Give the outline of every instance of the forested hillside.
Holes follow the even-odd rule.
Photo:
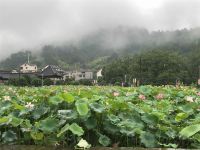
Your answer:
[[[193,83],[197,83],[199,76],[200,58],[200,51],[194,51],[185,55],[177,52],[165,50],[151,50],[137,54],[133,56],[128,56],[121,58],[117,59],[111,63],[105,66],[103,70],[103,77],[104,83],[107,83],[119,85],[123,82],[129,83],[133,83],[133,79],[136,79],[140,81],[140,84],[163,85],[171,84],[175,85],[178,81],[188,85]]]
[[[117,58],[124,56],[124,57],[147,51],[156,50],[176,52],[182,56],[187,57],[197,57],[196,53],[200,53],[199,46],[200,48],[200,28],[190,29],[185,29],[173,31],[156,31],[150,32],[146,29],[125,27],[120,27],[113,29],[103,29],[96,32],[91,33],[86,36],[75,42],[67,42],[62,45],[53,45],[50,43],[44,46],[40,49],[39,53],[32,53],[31,58],[31,63],[36,63],[39,67],[43,67],[47,64],[55,64],[60,66],[66,69],[72,69],[76,67],[98,69],[96,68],[100,68],[106,64],[108,64]],[[26,50],[28,51],[23,51],[13,54],[8,58],[4,59],[0,64],[0,69],[16,69],[20,64],[24,63],[27,59],[27,53],[35,52],[33,50]]]

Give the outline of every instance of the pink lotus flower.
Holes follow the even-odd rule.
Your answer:
[[[141,94],[137,97],[139,97],[139,99],[144,100],[146,99],[145,95]]]
[[[156,99],[159,100],[163,99],[164,98],[164,94],[160,93],[157,95],[156,94]]]
[[[119,97],[119,93],[117,92],[113,92],[113,96],[117,97],[118,95]]]

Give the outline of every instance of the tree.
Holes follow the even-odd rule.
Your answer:
[[[42,84],[42,80],[39,78],[33,78],[31,82],[31,85],[37,87],[41,86]]]
[[[14,70],[19,69],[19,66],[24,63],[27,63],[28,54],[30,57],[31,62],[35,61],[36,59],[37,58],[33,57],[31,52],[29,51],[19,51],[21,52],[14,53],[10,55],[11,56],[1,62],[0,64],[1,68],[9,70]]]
[[[121,58],[116,60],[110,64],[105,66],[103,70],[103,74],[104,80],[108,83],[114,84],[116,82],[129,82],[129,83],[135,78],[139,80],[141,84],[151,84],[155,85],[170,84],[175,84],[177,79],[178,80],[184,81],[188,84],[187,80],[189,77],[188,62],[186,58],[182,55],[176,52],[167,51],[159,50],[154,50],[150,51],[146,51],[139,54],[128,57]]]
[[[44,85],[49,86],[54,84],[54,82],[50,79],[46,78],[45,80],[44,78]]]

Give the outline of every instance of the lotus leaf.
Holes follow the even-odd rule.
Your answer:
[[[73,95],[69,93],[64,93],[60,96],[62,96],[64,100],[65,101],[69,103],[73,103],[75,99]]]
[[[74,123],[69,126],[69,130],[74,134],[80,136],[82,136],[84,133],[84,129],[83,131],[82,126],[81,128],[78,124]]]
[[[63,134],[68,130],[69,130],[69,124],[66,124],[60,131],[57,135],[57,137],[59,137]]]
[[[141,141],[145,146],[146,147],[150,147],[148,148],[155,147],[157,145],[156,142],[155,136],[151,133],[147,132],[142,132],[144,133],[141,133],[140,137]]]
[[[40,125],[40,129],[45,132],[48,133],[54,132],[57,128],[58,127],[58,123],[59,121],[57,119],[49,117],[50,118],[47,118],[41,121],[39,125]]]
[[[93,118],[91,117],[86,120],[88,121],[85,121],[85,125],[87,128],[88,129],[94,129],[97,125],[97,121]]]
[[[189,116],[187,113],[178,113],[175,118],[176,121],[179,122],[185,119]]]
[[[63,98],[59,96],[54,96],[49,98],[49,103],[53,104],[54,105],[58,105],[58,104],[63,102]]]
[[[104,106],[96,102],[90,104],[90,108],[94,111],[98,113],[102,113],[105,109]]]
[[[31,137],[35,140],[43,140],[44,134],[41,132],[31,132]]]
[[[101,145],[106,146],[108,146],[112,143],[111,142],[110,138],[104,135],[100,135],[99,140],[98,140]]]
[[[5,143],[10,142],[12,142],[16,140],[17,138],[17,136],[15,132],[11,130],[10,130],[3,132],[2,137],[2,138]]]
[[[83,100],[78,100],[80,101],[77,101],[75,105],[76,105],[76,108],[79,114],[79,115],[83,116],[87,115],[89,110],[87,102]]]
[[[73,110],[58,110],[58,116],[62,118],[63,119],[69,120],[76,119],[78,116],[77,112]]]
[[[186,127],[181,130],[180,135],[185,138],[188,138],[200,131],[200,124],[195,124],[197,125],[191,125]]]

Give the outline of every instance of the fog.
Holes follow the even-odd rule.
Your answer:
[[[200,0],[0,0],[0,60],[6,57],[11,53],[21,50],[30,50],[35,51],[45,44],[61,44],[67,41],[75,41],[90,33],[104,28],[111,29],[120,26],[139,27],[148,29],[149,31],[158,30],[172,30],[186,28],[200,27],[200,20],[199,16],[200,12]]]

